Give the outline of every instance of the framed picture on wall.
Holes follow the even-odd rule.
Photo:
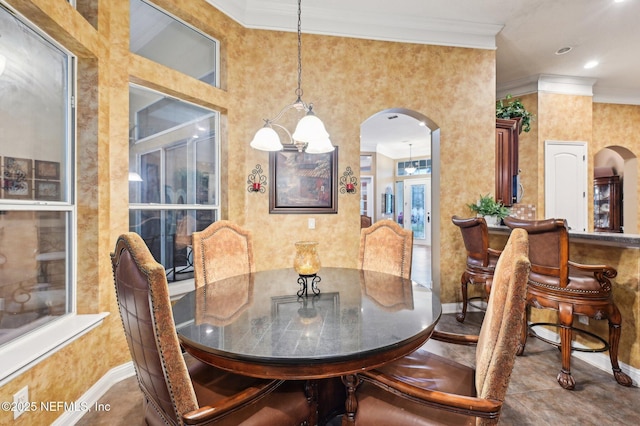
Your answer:
[[[43,180],[35,180],[35,199],[39,200],[60,201],[61,197],[61,191],[60,182]]]
[[[3,157],[3,167],[2,186],[4,198],[27,199],[32,198],[32,160],[12,157]]]
[[[35,167],[34,165],[35,172],[35,179],[54,180],[60,180],[60,163],[51,161],[35,160]]]
[[[317,213],[337,213],[337,147],[333,152],[320,154],[308,154],[297,150],[295,146],[285,146],[284,151],[270,152],[270,213],[295,213],[300,214]]]

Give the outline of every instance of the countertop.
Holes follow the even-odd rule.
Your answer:
[[[579,232],[570,230],[569,232],[570,242],[611,246],[625,248],[629,248],[640,249],[640,234],[609,233],[599,232]],[[489,234],[506,235],[510,233],[510,229],[505,226],[493,226],[489,225]]]

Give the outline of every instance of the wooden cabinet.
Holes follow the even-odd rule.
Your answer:
[[[594,230],[597,232],[622,232],[622,218],[621,214],[622,210],[622,202],[620,180],[620,176],[610,176],[606,177],[599,177],[594,179]]]
[[[520,119],[514,120],[496,119],[496,156],[495,179],[495,199],[501,202],[506,206],[511,206],[517,201],[518,181],[518,154],[519,134],[521,123]]]

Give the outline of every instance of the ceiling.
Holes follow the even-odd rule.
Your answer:
[[[518,95],[545,90],[569,90],[577,86],[582,94],[592,95],[595,102],[640,104],[640,53],[640,30],[636,21],[640,13],[640,0],[524,0],[402,0],[393,2],[376,0],[303,0],[302,5],[302,32],[404,42],[492,49],[496,49],[496,95],[501,98],[507,93]],[[297,31],[297,2],[293,0],[206,0],[246,27],[252,28]],[[584,65],[591,60],[600,61],[597,67],[585,70]],[[379,123],[402,122],[382,116]],[[572,48],[561,56],[555,52],[566,47]]]

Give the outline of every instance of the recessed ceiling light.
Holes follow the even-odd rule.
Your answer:
[[[558,49],[555,53],[556,55],[560,55],[565,54],[572,50],[572,47],[568,46]]]
[[[595,67],[599,65],[599,62],[595,60],[587,62],[584,66],[585,69],[590,69]]]

